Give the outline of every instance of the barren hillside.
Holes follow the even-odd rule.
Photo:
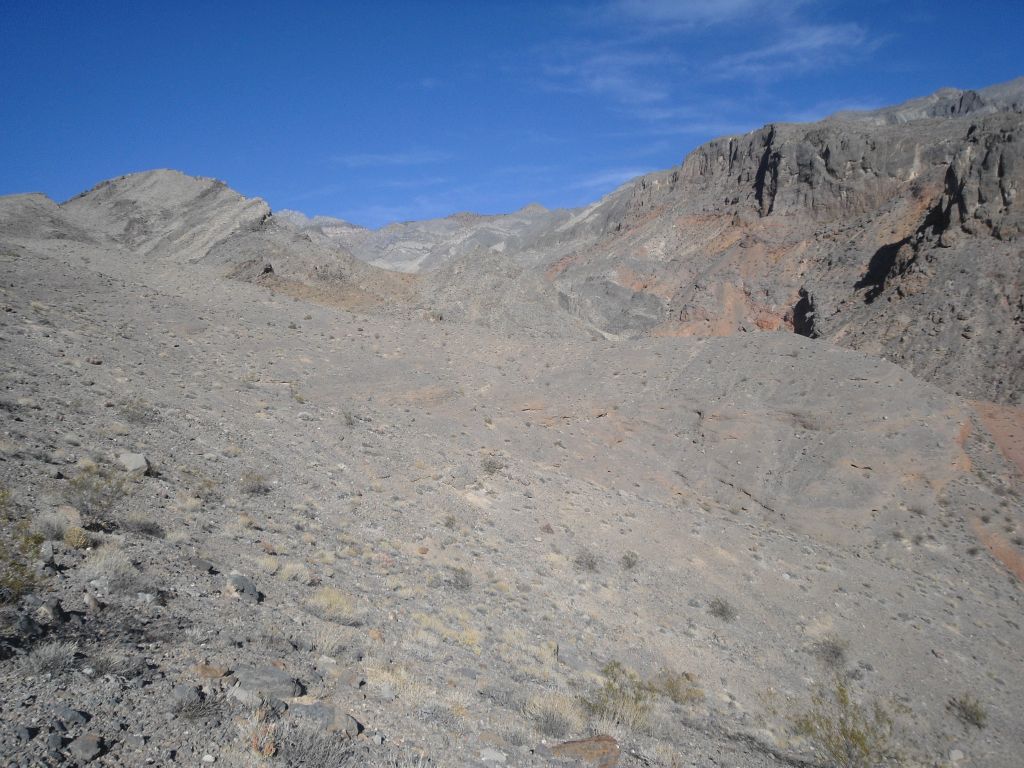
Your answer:
[[[700,147],[679,168],[639,179],[588,208],[410,223],[370,233],[340,222],[277,214],[215,181],[162,170],[116,178],[60,205],[38,194],[0,198],[0,693],[0,753],[13,765],[765,766],[794,765],[1017,766],[1023,746],[1024,471],[1021,448],[1021,119],[1018,83],[972,94],[948,91],[886,111],[837,117],[814,125],[776,125]],[[384,270],[366,262],[423,267],[417,275]]]

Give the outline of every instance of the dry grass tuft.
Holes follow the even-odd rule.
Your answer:
[[[244,746],[245,751],[252,757],[266,759],[274,757],[278,752],[277,731],[278,723],[274,721],[270,710],[264,707],[259,707],[241,720],[238,724],[239,734]]]
[[[82,515],[90,517],[99,524],[106,524],[104,518],[118,501],[126,495],[127,487],[123,478],[117,477],[93,464],[89,463],[81,467],[78,473],[67,485],[67,498],[69,503],[80,511]]]
[[[294,561],[288,561],[281,565],[276,575],[284,580],[297,582],[301,584],[310,585],[314,579],[311,571],[305,564]]]
[[[363,620],[361,613],[357,608],[353,599],[348,595],[334,587],[325,586],[316,590],[307,603],[308,610],[315,615],[323,619],[348,626],[359,626]]]
[[[131,559],[121,550],[110,548],[102,548],[91,553],[82,566],[84,574],[89,581],[97,581],[104,587],[108,594],[127,594],[148,591],[152,588],[145,576],[137,569]]]
[[[347,768],[358,764],[355,750],[351,742],[338,734],[325,731],[321,727],[311,724],[292,721],[287,721],[279,725],[276,733],[278,749],[276,756],[287,766],[307,766],[311,768]]]
[[[120,522],[119,527],[125,531],[155,538],[164,538],[165,533],[162,527],[155,521],[150,518],[139,515],[133,515],[126,518]]]
[[[30,528],[31,532],[49,541],[62,541],[68,524],[64,516],[52,512],[50,513],[42,513],[36,516],[33,520]]]
[[[77,526],[73,526],[66,529],[63,536],[63,541],[65,545],[73,549],[83,549],[88,548],[91,544],[91,538],[87,532],[82,528]]]
[[[870,768],[883,763],[893,756],[892,743],[894,724],[888,713],[876,702],[869,707],[856,702],[846,680],[837,674],[830,687],[819,687],[812,695],[812,708],[794,719],[796,733],[806,737],[825,760],[838,768]]]
[[[594,717],[607,719],[633,731],[643,730],[646,726],[651,709],[651,688],[632,671],[617,661],[611,661],[602,668],[601,673],[603,680],[602,686],[583,699],[583,704]]]
[[[268,494],[272,489],[272,485],[263,475],[253,471],[246,471],[241,477],[239,481],[239,488],[242,493],[253,496]]]
[[[653,691],[668,698],[676,704],[689,705],[703,701],[705,697],[704,691],[700,686],[696,676],[688,672],[678,673],[672,670],[664,669],[647,682],[647,686]]]
[[[551,738],[562,739],[579,733],[584,725],[584,717],[577,702],[568,697],[554,692],[532,697],[524,708],[524,715],[530,720],[541,734]]]
[[[65,673],[74,668],[78,651],[78,646],[75,642],[57,641],[51,641],[37,646],[26,656],[22,663],[24,672],[28,674],[37,675],[48,674],[55,676]]]
[[[982,729],[986,727],[988,717],[987,712],[979,700],[968,693],[963,696],[951,698],[946,708],[965,724]]]

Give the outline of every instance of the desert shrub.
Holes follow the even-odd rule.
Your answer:
[[[349,626],[359,626],[362,622],[360,614],[352,598],[334,587],[326,586],[316,590],[307,603],[310,612],[325,620],[332,621]]]
[[[135,397],[124,401],[119,408],[122,417],[127,421],[134,424],[141,425],[152,423],[157,420],[157,413],[154,407],[141,398]]]
[[[628,550],[621,556],[621,565],[626,570],[632,570],[640,563],[640,557],[638,553],[632,550]]]
[[[155,538],[164,538],[165,533],[162,527],[156,522],[149,518],[141,516],[130,516],[120,522],[119,527],[125,531]]]
[[[30,531],[48,541],[62,541],[67,525],[67,521],[62,515],[50,512],[38,515],[32,520]]]
[[[277,755],[287,766],[302,766],[306,768],[345,768],[359,764],[351,742],[339,734],[329,732],[313,724],[289,721],[280,724],[276,734],[278,748]]]
[[[82,468],[75,477],[67,483],[67,501],[85,516],[92,517],[93,521],[101,524],[105,523],[104,517],[127,492],[124,480],[114,476],[94,465],[89,465]]]
[[[974,697],[968,694],[958,697],[951,698],[946,707],[959,719],[965,724],[982,729],[987,725],[987,712],[982,704]]]
[[[33,566],[43,540],[43,536],[32,532],[27,520],[14,520],[9,516],[10,496],[6,489],[0,488],[0,605],[16,603],[21,597],[42,587],[46,581],[35,571]]]
[[[677,704],[683,705],[696,703],[702,701],[705,695],[697,680],[696,676],[688,672],[679,673],[666,669],[660,672],[646,684],[650,690],[668,698]]]
[[[587,548],[581,548],[575,555],[573,562],[576,568],[585,572],[595,572],[598,570],[600,563],[598,556],[591,550]]]
[[[276,572],[277,575],[284,580],[297,582],[303,584],[309,585],[315,582],[315,578],[312,572],[305,564],[294,561],[288,561],[280,564]]]
[[[24,673],[35,675],[49,674],[56,676],[71,670],[75,666],[78,647],[76,643],[63,641],[52,641],[35,646],[22,662]]]
[[[223,497],[216,481],[195,468],[184,468],[182,471],[182,476],[190,491],[190,495],[204,502],[211,502],[220,500]]]
[[[459,715],[449,707],[436,701],[425,703],[417,712],[417,718],[423,722],[428,723],[433,730],[452,734],[460,732],[463,728],[463,723]]]
[[[115,677],[130,678],[134,677],[142,671],[143,663],[130,655],[99,647],[87,653],[88,664],[98,676],[110,675]]]
[[[828,687],[819,687],[812,695],[810,710],[797,716],[794,721],[795,731],[809,740],[821,757],[836,768],[873,768],[893,756],[892,742],[894,726],[892,718],[878,702],[868,706],[856,702],[845,679],[837,675]]]
[[[270,482],[262,475],[253,471],[247,471],[241,477],[239,483],[240,491],[246,494],[254,496],[268,494],[272,489]]]
[[[814,655],[827,666],[836,669],[840,669],[845,665],[847,643],[836,636],[830,635],[821,639],[814,643],[811,650]]]
[[[135,566],[129,557],[122,551],[115,549],[99,549],[89,556],[82,567],[87,580],[100,582],[110,594],[130,594],[136,592],[148,591],[151,587],[145,577]]]
[[[737,610],[726,599],[719,597],[715,597],[709,602],[708,609],[709,614],[725,622],[730,622],[734,620],[738,614]]]
[[[574,734],[582,728],[583,720],[577,703],[568,697],[558,694],[547,694],[545,695],[532,697],[524,708],[524,713],[540,733],[551,738],[561,739]]]
[[[199,695],[194,698],[184,699],[175,704],[172,711],[178,716],[186,720],[199,721],[216,717],[220,715],[224,709],[224,700],[222,695]]]
[[[73,549],[85,549],[90,545],[91,540],[87,532],[79,526],[70,526],[64,532],[63,537],[63,541],[65,545]]]
[[[472,576],[467,569],[460,567],[451,568],[446,583],[453,588],[459,590],[469,590],[472,586]]]
[[[484,473],[491,475],[498,473],[505,468],[506,464],[501,458],[493,456],[488,456],[483,459],[481,463],[481,468]]]
[[[261,706],[242,719],[238,724],[240,737],[247,752],[259,758],[272,758],[278,753],[277,731],[279,725],[275,720],[271,711],[267,708]]]
[[[610,661],[602,669],[603,685],[582,700],[587,710],[596,717],[605,719],[634,730],[639,730],[646,726],[651,707],[651,689],[637,674],[617,661]]]

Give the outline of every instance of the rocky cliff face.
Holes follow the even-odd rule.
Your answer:
[[[1018,401],[1024,384],[1021,314],[1024,267],[1020,243],[1022,215],[1018,194],[1024,183],[1021,154],[1024,117],[1004,87],[999,100],[959,93],[861,116],[841,116],[811,125],[769,125],[747,135],[714,140],[691,153],[679,168],[639,179],[616,197],[627,201],[607,235],[555,256],[548,265],[549,279],[566,298],[562,304],[610,333],[632,335],[724,335],[748,331],[793,331],[886,356],[956,392],[978,398]]]

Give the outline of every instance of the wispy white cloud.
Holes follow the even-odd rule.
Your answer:
[[[608,11],[613,15],[641,22],[691,26],[717,24],[734,20],[738,18],[762,15],[765,11],[774,12],[795,7],[800,2],[786,2],[766,3],[762,0],[613,0],[608,6]]]
[[[835,114],[843,112],[857,112],[874,110],[883,106],[882,102],[866,101],[826,100],[784,114],[780,119],[785,122],[815,122]]]
[[[674,54],[662,51],[615,49],[593,52],[591,46],[586,46],[589,50],[574,50],[570,47],[562,52],[561,60],[544,64],[542,86],[550,90],[592,94],[608,97],[618,104],[635,105],[664,101],[669,96],[669,88],[663,77],[664,70],[676,63]]]
[[[417,151],[386,153],[357,153],[332,157],[332,162],[350,168],[363,168],[393,166],[410,166],[441,163],[451,159],[452,155],[445,152],[423,150]]]
[[[441,185],[452,182],[449,177],[437,176],[425,177],[405,179],[387,179],[378,181],[374,185],[378,187],[392,189],[416,189]]]
[[[628,181],[649,172],[651,168],[630,167],[632,168],[616,168],[603,170],[578,179],[567,186],[567,189],[580,190],[610,189],[615,188]]]
[[[870,40],[866,30],[857,23],[826,25],[804,25],[788,28],[779,42],[766,46],[719,58],[712,66],[712,72],[725,78],[750,77],[775,77],[848,62],[853,55],[865,53],[877,46],[877,41]]]

